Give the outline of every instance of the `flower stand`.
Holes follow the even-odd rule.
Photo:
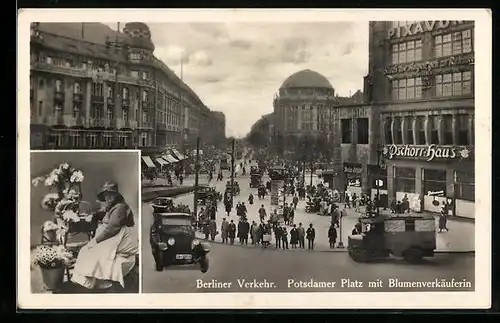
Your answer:
[[[57,267],[55,268],[39,268],[41,269],[43,281],[47,289],[47,290],[51,291],[58,290],[61,286],[63,282],[64,278],[65,271],[65,267]]]

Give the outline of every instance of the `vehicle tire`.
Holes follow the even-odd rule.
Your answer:
[[[423,257],[423,253],[421,249],[413,247],[408,249],[403,253],[404,260],[405,259],[408,263],[415,264],[422,262]]]
[[[209,261],[208,257],[204,256],[200,261],[200,270],[202,273],[206,273],[208,271],[209,267]]]
[[[348,252],[349,256],[356,262],[367,262],[368,259],[366,251],[361,249],[350,249]]]

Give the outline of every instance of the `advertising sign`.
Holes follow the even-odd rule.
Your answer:
[[[427,146],[407,145],[398,145],[392,144],[384,147],[383,152],[384,156],[389,159],[398,158],[406,158],[423,159],[429,162],[431,161],[438,160],[465,159],[469,159],[472,152],[468,147],[462,146],[441,146],[433,144]]]

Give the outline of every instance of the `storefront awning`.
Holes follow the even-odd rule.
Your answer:
[[[165,155],[163,155],[162,158],[168,162],[171,163],[175,163],[179,161],[171,155],[169,154]]]
[[[183,155],[178,151],[175,149],[171,149],[171,151],[179,161],[182,160],[187,159],[187,157]]]
[[[162,158],[157,158],[156,160],[159,164],[163,166],[171,164]]]
[[[149,168],[155,168],[155,166],[152,160],[149,156],[142,156],[142,159]]]

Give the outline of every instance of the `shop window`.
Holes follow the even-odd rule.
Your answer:
[[[98,146],[98,135],[95,133],[89,133],[87,136],[87,145],[91,148],[99,147]]]
[[[413,78],[394,80],[392,82],[392,96],[393,100],[411,100],[418,99],[422,97],[422,82],[420,77]]]
[[[438,116],[429,116],[430,137],[430,144],[439,144],[438,125],[439,121]]]
[[[425,129],[425,117],[421,116],[418,116],[416,122],[417,134],[416,138],[417,140],[416,144],[419,145],[424,145],[426,144]]]
[[[471,71],[465,71],[463,72],[450,73],[444,74],[436,75],[436,96],[439,97],[457,96],[466,95],[472,94],[472,75]]]
[[[360,144],[369,144],[369,119],[367,118],[358,118],[357,121],[357,143]]]
[[[472,38],[472,30],[466,30],[459,32],[455,32],[442,35],[438,35],[434,37],[434,53],[436,58],[449,56],[472,52],[473,45]]]
[[[428,169],[423,169],[423,176],[424,194],[429,196],[429,192],[442,192],[443,195],[446,196],[446,170]]]
[[[444,115],[443,118],[443,145],[452,145],[454,144],[453,139],[453,125],[452,127],[453,120],[453,116],[451,115]]]
[[[422,60],[422,40],[414,40],[400,43],[392,45],[392,64],[398,64],[416,62]]]
[[[456,116],[457,141],[458,139],[457,145],[470,145],[469,138],[469,122],[470,116],[466,114],[460,114]]]
[[[459,171],[454,171],[454,185],[455,195],[456,199],[471,201],[475,201],[475,176],[473,171],[469,172]]]
[[[395,118],[394,119],[394,128],[393,126],[394,132],[394,144],[402,144],[402,138],[401,123],[401,119],[397,117]]]
[[[342,143],[344,144],[348,144],[352,142],[351,133],[352,135],[352,120],[350,119],[342,119],[341,121],[341,125]]]
[[[76,148],[81,147],[81,137],[80,133],[76,132],[70,134],[71,146],[72,148]]]
[[[385,143],[387,144],[391,144],[393,143],[392,136],[392,131],[391,127],[392,119],[391,117],[386,117],[384,122],[385,128]]]
[[[406,126],[406,130],[405,135],[406,143],[410,145],[414,144],[413,137],[413,128],[414,124],[413,121],[413,117],[406,117],[405,122]]]
[[[107,134],[104,134],[103,138],[104,142],[103,143],[105,147],[112,147],[112,134],[105,133]]]
[[[395,190],[396,192],[415,193],[415,168],[411,168],[395,167],[394,170],[394,178]]]

